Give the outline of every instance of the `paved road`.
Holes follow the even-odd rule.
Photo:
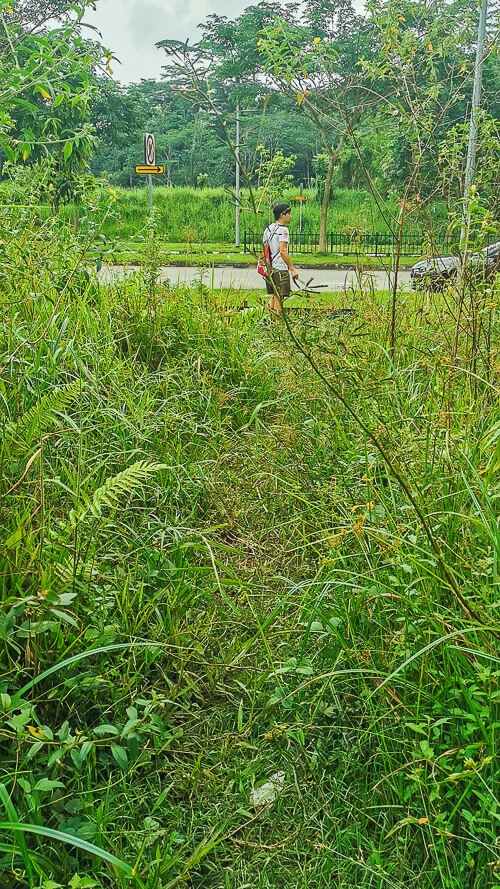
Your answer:
[[[203,281],[206,285],[215,289],[231,287],[237,289],[264,289],[262,277],[257,273],[255,266],[240,268],[226,267],[220,268],[208,269],[203,272]],[[312,276],[314,284],[327,284],[322,290],[328,292],[341,291],[355,285],[356,279],[356,270],[334,270],[301,269],[299,273],[301,282],[305,284]],[[161,280],[169,280],[175,284],[200,280],[200,270],[196,268],[166,266],[161,269]],[[390,284],[386,273],[381,271],[374,271],[363,275],[363,280],[368,286],[371,279],[375,289],[389,289]],[[112,280],[134,272],[136,267],[108,266],[101,271],[101,277],[105,280]],[[409,272],[405,270],[399,273],[398,280],[401,284],[406,284],[410,281]]]

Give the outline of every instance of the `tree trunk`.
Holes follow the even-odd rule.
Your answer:
[[[346,141],[347,135],[346,131],[343,133],[339,143],[335,149],[330,146],[326,135],[323,130],[322,136],[324,144],[328,154],[328,168],[325,183],[321,208],[319,243],[319,252],[326,252],[327,244],[327,238],[326,231],[328,206],[329,202],[334,169],[339,155]]]
[[[76,201],[75,200],[73,207],[73,228],[74,234],[77,234],[79,225],[79,216],[78,205]]]

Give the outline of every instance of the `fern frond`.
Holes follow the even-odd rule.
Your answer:
[[[3,442],[11,442],[16,449],[27,450],[35,435],[38,437],[50,427],[57,419],[57,412],[62,410],[78,398],[80,390],[80,381],[76,381],[56,389],[44,396],[15,422],[7,423],[3,429],[2,438]]]
[[[110,478],[99,488],[95,492],[89,504],[70,511],[69,518],[72,527],[90,518],[100,518],[104,507],[115,508],[119,507],[127,496],[142,485],[149,477],[165,466],[164,464],[150,463],[143,461],[138,461],[114,476]]]
[[[91,565],[83,561],[77,561],[76,566],[74,563],[72,557],[63,562],[59,562],[54,565],[52,570],[59,580],[64,584],[72,582],[75,577],[87,581],[91,579],[93,575],[93,569]]]

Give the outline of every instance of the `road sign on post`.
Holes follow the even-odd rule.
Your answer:
[[[302,222],[302,210],[303,202],[307,200],[307,196],[303,196],[303,184],[301,181],[300,186],[300,196],[296,196],[294,200],[299,201],[299,207],[300,211],[299,216],[299,249],[301,246]]]
[[[144,164],[147,166],[155,166],[155,139],[154,135],[149,133],[144,133]]]
[[[158,165],[154,166],[144,165],[139,165],[135,167],[136,174],[160,174],[164,172],[164,167]]]
[[[155,139],[153,134],[145,133],[144,136],[144,162],[145,166],[155,167]],[[152,176],[148,174],[149,211],[150,216],[152,212]]]

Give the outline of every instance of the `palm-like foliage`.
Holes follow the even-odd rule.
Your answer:
[[[52,425],[58,422],[60,413],[79,398],[82,383],[78,380],[55,389],[45,395],[15,421],[8,422],[2,430],[0,440],[5,455],[10,452],[15,455],[28,451],[33,441],[37,441]]]

